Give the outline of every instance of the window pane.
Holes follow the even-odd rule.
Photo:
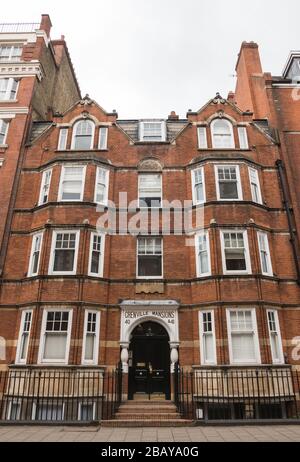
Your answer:
[[[246,270],[246,262],[245,258],[244,251],[239,249],[235,250],[234,249],[228,250],[226,248],[225,252],[226,264],[226,269],[229,271],[239,271]]]
[[[95,335],[92,333],[87,333],[86,337],[85,350],[85,360],[90,360],[92,361],[94,357],[94,351]]]
[[[94,407],[93,403],[87,403],[85,404],[81,403],[80,408],[80,420],[85,421],[90,421],[94,420]]]
[[[139,256],[138,261],[138,270],[139,268],[138,275],[141,276],[162,276],[161,256]]]
[[[38,404],[36,410],[36,420],[48,421],[57,420],[63,420],[63,405]]]
[[[55,252],[54,265],[53,270],[56,271],[73,271],[74,269],[75,251],[73,250],[56,250]]]
[[[64,360],[66,355],[66,351],[67,333],[50,333],[46,332],[45,334],[44,359],[49,360]]]
[[[242,334],[232,334],[232,348],[233,360],[241,362],[242,361],[255,361],[256,359],[255,354],[254,337],[253,333],[249,334],[246,333]]]
[[[219,187],[220,195],[220,199],[238,199],[238,190],[237,183],[236,181],[226,182],[219,181]]]
[[[100,254],[99,252],[95,251],[93,251],[92,254],[91,269],[91,273],[98,274],[99,272]]]
[[[205,361],[209,362],[213,362],[214,360],[214,342],[213,335],[211,334],[205,334],[203,340],[204,353],[204,357]]]

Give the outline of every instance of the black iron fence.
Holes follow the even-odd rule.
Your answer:
[[[232,368],[200,369],[189,372],[183,370],[176,366],[174,376],[174,400],[178,410],[184,418],[200,421],[227,420],[255,420],[300,419],[300,399],[299,395],[300,385],[300,373],[289,368],[276,368],[236,369]]]
[[[36,369],[0,371],[0,421],[25,423],[42,422],[59,423],[70,422],[90,422],[112,419],[121,402],[122,396],[122,369],[119,365],[115,370],[107,372],[102,369],[86,370],[79,369],[61,370],[37,370]]]

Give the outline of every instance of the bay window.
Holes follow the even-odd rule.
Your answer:
[[[70,343],[72,316],[72,310],[45,310],[43,314],[39,358],[39,363],[62,363],[67,364],[68,360]]]
[[[79,240],[79,231],[54,231],[52,239],[51,253],[49,267],[49,274],[63,274],[69,275],[76,274],[78,252]]]
[[[0,47],[0,62],[11,61],[20,61],[22,53],[22,49],[23,49],[22,45],[16,44],[1,44]]]
[[[229,309],[227,312],[227,324],[229,344],[229,355],[231,364],[255,364],[260,363],[260,354],[256,321],[255,310],[253,309]]]
[[[138,238],[137,245],[137,277],[142,278],[162,278],[162,238],[146,237],[142,237]]]

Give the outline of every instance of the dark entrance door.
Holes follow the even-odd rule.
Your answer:
[[[164,395],[166,399],[170,399],[170,355],[169,338],[167,332],[160,324],[153,322],[146,322],[137,326],[134,330],[131,337],[130,350],[129,377],[129,399],[133,399],[137,395],[145,396],[150,399],[153,395],[157,394]]]

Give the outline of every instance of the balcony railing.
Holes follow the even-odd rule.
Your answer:
[[[0,33],[22,33],[33,32],[40,29],[40,23],[0,23]]]

